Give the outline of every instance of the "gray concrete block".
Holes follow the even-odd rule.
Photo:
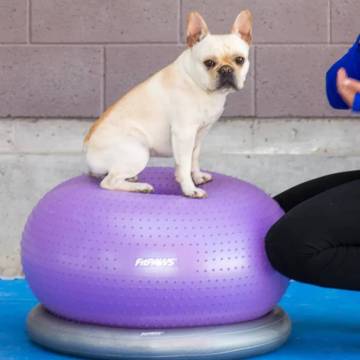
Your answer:
[[[136,85],[150,77],[154,73],[158,71],[175,60],[180,54],[185,47],[177,45],[139,45],[137,46],[127,45],[121,46],[110,46],[106,48],[106,72],[105,85],[106,83],[105,93],[106,105],[109,106],[115,101]]]
[[[327,116],[342,117],[349,116],[349,112],[339,111],[332,110],[327,102],[325,91],[325,74],[327,70],[348,48],[341,46],[293,46],[258,46],[256,49],[256,87],[257,91],[256,104],[256,115],[262,117],[323,117]]]
[[[79,120],[71,119],[63,120],[59,119],[43,120],[34,120],[17,120],[13,121],[14,131],[14,140],[17,151],[23,153],[50,154],[49,153],[65,154],[78,153],[83,149],[83,140],[87,131],[90,127],[92,122],[88,120]]]
[[[356,0],[331,0],[331,34],[332,42],[337,43],[353,43],[360,32],[359,27],[360,1]]]
[[[212,0],[183,0],[182,14],[183,30],[185,26],[187,15],[190,11],[195,10],[199,11],[205,18],[210,28],[210,32],[217,33],[228,32],[238,13],[242,10],[248,8],[254,13],[254,39],[255,43],[314,43],[327,42],[328,34],[328,0],[317,0],[313,1],[303,0],[295,0],[291,1],[285,0],[224,0],[220,1]]]
[[[0,0],[0,43],[27,43],[27,0]]]
[[[4,205],[0,207],[0,217],[4,225],[0,234],[0,247],[1,251],[0,260],[0,278],[21,275],[21,271],[19,251],[20,247],[21,235],[25,222],[32,209],[40,198],[49,190],[60,182],[70,177],[80,174],[85,171],[83,161],[79,155],[74,156],[70,155],[65,156],[57,155],[6,155],[2,154],[0,158],[0,203]]]
[[[0,116],[9,116],[13,117],[22,116],[26,117],[33,116],[53,117],[58,116],[79,116],[86,117],[97,116],[101,109],[102,57],[101,49],[93,47],[84,47],[58,46],[54,47],[28,46],[5,46],[0,48]]]
[[[11,152],[15,150],[15,148],[14,141],[15,143],[14,134],[14,121],[12,120],[0,120],[0,153],[5,152]]]
[[[215,154],[246,155],[259,155],[263,154],[272,155],[284,154],[299,155],[323,155],[346,156],[360,155],[360,148],[358,144],[358,135],[360,131],[360,122],[356,119],[334,119],[268,119],[264,120],[254,119],[230,119],[217,122],[205,139],[202,149],[202,153]],[[42,120],[0,120],[0,153],[57,154],[76,154],[82,152],[84,136],[92,124],[92,120],[58,119]]]
[[[46,43],[53,42],[62,43],[137,42],[176,42],[178,25],[177,15],[178,1],[156,0],[151,1],[135,0],[32,0],[32,41]]]
[[[355,119],[331,119],[323,120],[319,119],[315,120],[305,119],[273,119],[259,120],[248,119],[250,120],[230,120],[218,122],[214,127],[204,142],[203,151],[210,154],[217,154],[221,153],[233,155],[241,154],[256,155],[266,154],[269,155],[277,155],[281,154],[286,155],[322,155],[347,156],[360,155],[360,150],[358,136],[360,129],[360,122]]]

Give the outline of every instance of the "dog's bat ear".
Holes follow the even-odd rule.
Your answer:
[[[188,16],[187,23],[187,27],[186,40],[188,47],[192,47],[193,46],[198,42],[199,42],[209,33],[207,24],[206,23],[202,16],[197,12],[193,11]]]
[[[231,32],[238,35],[246,42],[250,45],[252,41],[252,36],[253,18],[252,14],[250,10],[244,10],[238,15],[232,27],[232,28]]]

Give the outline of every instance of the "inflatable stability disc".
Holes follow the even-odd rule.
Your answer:
[[[186,328],[154,329],[143,329],[121,328],[81,323],[63,319],[47,311],[42,305],[38,305],[30,313],[27,320],[27,330],[32,341],[48,349],[63,353],[87,358],[106,359],[169,359],[173,360],[196,359],[235,359],[244,358],[269,352],[281,346],[287,339],[291,330],[291,323],[287,315],[280,307],[276,307],[266,315],[258,319],[235,324]]]
[[[24,230],[22,244],[22,262],[26,278],[34,294],[47,309],[58,316],[82,322],[124,328],[180,328],[238,323],[259,318],[271,311],[287,289],[289,280],[272,268],[265,251],[265,237],[272,225],[282,217],[284,213],[279,204],[263,191],[246,182],[219,174],[213,174],[214,181],[203,186],[210,196],[206,199],[189,199],[182,196],[179,186],[174,179],[174,170],[170,168],[147,168],[140,176],[139,180],[154,184],[156,191],[153,195],[104,190],[100,188],[98,179],[82,176],[71,179],[59,185],[44,196],[31,213]]]

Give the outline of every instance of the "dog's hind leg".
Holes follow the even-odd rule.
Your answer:
[[[128,141],[111,149],[112,156],[108,167],[109,171],[100,184],[101,187],[105,189],[135,192],[142,192],[146,193],[151,192],[155,189],[148,183],[134,182],[138,175],[146,166],[149,160],[149,150],[139,142],[133,141]]]

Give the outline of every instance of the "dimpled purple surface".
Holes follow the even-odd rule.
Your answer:
[[[155,194],[142,194],[101,190],[96,179],[85,176],[76,177],[61,184],[45,195],[30,215],[23,234],[22,247],[22,258],[26,277],[39,301],[55,314],[74,320],[115,326],[148,328],[196,326],[234,323],[258,318],[270,311],[277,304],[287,287],[289,281],[272,268],[265,254],[264,238],[270,226],[282,216],[283,212],[275,201],[258,188],[245,182],[214,173],[214,181],[203,186],[208,193],[208,198],[203,200],[184,198],[170,168],[148,168],[141,174],[140,179],[155,185]]]

